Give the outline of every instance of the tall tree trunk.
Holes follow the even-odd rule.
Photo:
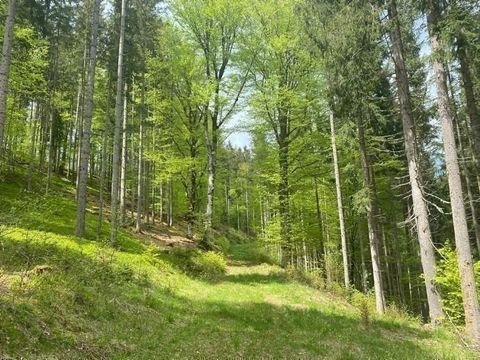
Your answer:
[[[374,186],[371,171],[372,172],[365,137],[363,123],[359,115],[357,119],[357,128],[359,140],[361,158],[364,181],[364,185],[368,189],[369,205],[367,211],[367,220],[369,237],[369,241],[373,274],[374,286],[377,312],[381,314],[385,312],[385,301],[382,276],[379,250],[380,242],[378,232],[377,218],[378,212],[375,195],[376,190]]]
[[[396,0],[390,0],[390,10],[389,17],[393,21],[393,25],[390,35],[392,42],[392,52],[395,65],[396,79],[398,91],[398,97],[403,126],[405,150],[407,159],[410,184],[412,195],[413,210],[414,214],[418,240],[420,247],[420,254],[423,271],[429,310],[429,315],[432,323],[435,324],[441,321],[443,314],[440,295],[435,285],[436,269],[435,251],[433,246],[431,230],[428,215],[428,207],[423,194],[423,187],[419,164],[417,149],[417,143],[416,126],[412,114],[412,107],[409,86],[409,81],[404,56],[404,51],[402,39],[400,23],[398,17]]]
[[[315,200],[316,202],[316,213],[317,223],[319,230],[319,235],[320,239],[319,244],[319,253],[320,253],[322,257],[325,253],[325,243],[323,235],[323,217],[321,211],[320,200],[317,177],[314,177]]]
[[[136,225],[135,229],[137,233],[141,232],[141,228],[142,226],[141,222],[142,218],[142,213],[143,181],[143,166],[144,162],[143,158],[144,146],[144,127],[145,105],[145,80],[142,81],[141,100],[140,122],[139,127],[139,147],[138,164],[137,187],[137,204]]]
[[[125,83],[124,98],[123,112],[122,135],[121,160],[120,173],[120,224],[125,226],[126,210],[127,170],[127,160],[128,154],[127,150],[128,142],[128,131],[127,127],[128,121],[128,87]]]
[[[97,48],[97,42],[99,22],[99,17],[101,0],[95,0],[94,6],[92,11],[91,26],[91,35],[86,90],[86,103],[82,137],[80,158],[79,179],[77,193],[77,203],[76,226],[75,235],[78,237],[84,237],[85,233],[85,223],[87,196],[88,167],[91,147],[90,140],[94,106],[94,94]]]
[[[168,226],[171,227],[173,226],[173,182],[171,177],[170,176],[168,183]]]
[[[28,174],[27,191],[32,191],[32,183],[33,171],[35,156],[37,133],[38,102],[32,100],[31,118],[33,130],[32,128],[32,134],[30,148],[29,163],[28,170]]]
[[[431,48],[434,55],[433,60],[433,69],[435,77],[437,92],[437,100],[439,116],[442,124],[444,152],[447,172],[454,230],[464,307],[466,328],[467,332],[475,345],[480,345],[480,312],[473,268],[473,262],[469,239],[468,230],[459,165],[456,149],[454,129],[449,102],[445,68],[440,58],[441,50],[440,40],[437,31],[439,19],[435,1],[428,0],[427,21]]]
[[[342,253],[344,273],[344,279],[345,287],[350,287],[349,266],[349,262],[347,246],[347,240],[346,236],[344,216],[340,174],[337,150],[336,143],[336,138],[334,120],[333,112],[331,112],[330,117],[331,139],[333,157],[336,188],[337,203],[341,240]]]
[[[117,65],[117,77],[116,92],[115,115],[114,137],[113,146],[112,175],[111,202],[112,219],[111,224],[111,242],[116,244],[118,227],[118,207],[119,181],[121,161],[120,154],[121,156],[122,120],[123,110],[122,106],[123,78],[123,61],[124,53],[125,31],[126,0],[122,0],[121,5],[120,35],[119,38],[119,49]]]
[[[466,50],[465,44],[463,37],[459,36],[457,54],[460,65],[460,69],[465,95],[467,113],[470,120],[470,125],[472,133],[475,164],[477,175],[480,175],[480,115],[478,106],[476,101],[473,84],[469,61]]]
[[[109,136],[111,135],[110,114],[111,92],[111,78],[109,74],[107,86],[107,97],[105,113],[104,126],[102,137],[102,145],[101,166],[100,173],[99,196],[99,208],[97,230],[97,238],[100,238],[102,230],[104,212],[103,214],[104,206],[104,201],[105,179],[107,174],[108,164],[107,154],[108,154],[107,150],[109,142]]]
[[[208,180],[207,185],[207,202],[205,216],[205,232],[202,246],[206,247],[206,248],[210,247],[211,235],[212,222],[213,218],[214,204],[215,180],[216,175],[217,145],[217,136],[216,121],[212,121],[211,125],[212,129],[211,136],[207,135],[207,176]]]
[[[478,254],[480,255],[480,227],[478,215],[473,192],[472,190],[471,175],[468,164],[464,164],[462,168],[465,182],[465,189],[467,193],[468,204],[469,204],[471,215],[471,221],[473,226],[477,249]],[[460,126],[458,122],[458,117],[455,122],[455,125],[458,142],[458,147],[459,153],[461,157],[465,158],[466,154],[465,153],[462,139],[462,135],[460,130]]]
[[[3,145],[5,122],[7,111],[7,100],[8,88],[9,72],[11,60],[11,53],[13,40],[16,9],[16,0],[8,0],[8,11],[5,24],[1,63],[0,64],[0,154],[2,153]]]
[[[279,213],[280,217],[280,232],[282,248],[282,266],[287,266],[291,254],[288,253],[291,251],[291,225],[290,210],[289,165],[289,118],[288,112],[284,105],[281,104],[277,107],[279,112],[278,117],[279,128],[277,140],[279,153],[278,155],[280,180],[278,186]]]

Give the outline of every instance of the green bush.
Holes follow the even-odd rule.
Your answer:
[[[457,323],[463,323],[464,319],[462,294],[461,289],[459,272],[457,260],[456,252],[451,245],[448,244],[439,251],[442,257],[438,265],[437,270],[436,282],[440,290],[442,297],[442,302],[444,310],[449,319]],[[476,277],[477,287],[478,289],[480,285],[480,262],[474,263],[474,269]]]
[[[316,289],[325,289],[325,281],[320,270],[316,271],[307,272],[297,268],[293,266],[288,266],[285,271],[286,277],[291,280],[294,281],[305,284]]]
[[[230,247],[230,242],[227,237],[223,236],[215,236],[213,240],[214,245],[221,251],[224,253],[226,253],[229,251]]]
[[[226,272],[226,261],[223,255],[219,253],[211,251],[206,252],[198,252],[191,260],[191,270],[196,274],[204,278],[211,280],[216,280],[222,277]]]
[[[265,248],[258,246],[251,247],[248,255],[251,261],[255,262],[253,263],[263,264],[263,263],[271,265],[278,265],[278,261],[277,261],[269,254]]]

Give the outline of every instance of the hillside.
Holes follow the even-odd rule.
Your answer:
[[[303,359],[473,359],[474,355],[460,345],[455,335],[447,330],[432,330],[393,311],[381,318],[376,318],[368,307],[352,306],[339,291],[320,290],[293,280],[289,274],[277,267],[255,261],[252,243],[232,243],[229,248],[227,274],[210,278],[185,267],[193,253],[162,246],[147,235],[138,236],[124,230],[115,249],[102,240],[108,238],[108,224],[99,240],[95,239],[96,219],[93,208],[89,210],[87,226],[88,240],[73,238],[75,206],[73,198],[74,188],[64,180],[56,179],[48,196],[23,191],[24,179],[7,176],[0,184],[1,219],[0,236],[0,359]],[[152,228],[150,233],[162,233],[162,228]]]

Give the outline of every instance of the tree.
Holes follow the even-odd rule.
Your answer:
[[[16,0],[8,0],[8,13],[6,18],[1,60],[0,67],[0,155],[3,149],[4,132],[7,108],[7,101],[8,87],[9,73],[11,58],[11,54],[15,21],[16,5]]]
[[[88,60],[87,77],[85,103],[86,101],[83,127],[83,131],[81,139],[81,148],[79,164],[79,178],[77,190],[77,197],[78,201],[77,208],[76,231],[76,236],[83,237],[85,233],[85,219],[87,196],[88,167],[90,159],[90,154],[91,142],[90,136],[92,124],[94,101],[94,94],[95,76],[97,57],[97,42],[99,22],[99,17],[101,0],[95,0],[92,11],[91,24],[91,29],[90,50]]]
[[[208,99],[203,105],[203,122],[208,159],[207,168],[207,200],[205,214],[205,233],[203,241],[204,247],[209,247],[214,207],[215,186],[218,144],[221,128],[233,113],[243,90],[249,70],[247,69],[241,80],[236,84],[236,78],[232,64],[232,59],[237,49],[238,42],[246,22],[246,4],[242,1],[231,2],[222,0],[218,1],[197,0],[193,1],[179,0],[174,2],[174,11],[177,19],[187,31],[187,35],[195,46],[201,51],[204,58],[204,74],[208,83],[206,90],[208,94]]]
[[[442,61],[442,49],[438,32],[439,10],[435,1],[429,0],[427,8],[427,21],[431,48],[434,55],[432,61],[437,93],[438,114],[442,124],[443,142],[451,203],[453,223],[460,275],[464,306],[466,329],[472,340],[476,345],[480,345],[480,312],[473,268],[473,261],[470,247],[466,214],[463,198],[463,192],[455,140],[455,135],[449,100],[445,67]]]
[[[344,279],[345,287],[349,288],[350,284],[349,269],[349,264],[346,234],[344,216],[343,204],[340,173],[336,142],[336,134],[335,130],[334,117],[332,112],[330,118],[331,138],[335,180],[337,201],[338,213],[340,230],[342,251],[343,262],[344,272]]]
[[[120,182],[121,152],[123,110],[122,106],[123,100],[123,70],[124,55],[125,33],[126,0],[122,0],[121,3],[120,24],[118,53],[117,64],[117,75],[115,105],[115,115],[113,149],[111,195],[111,242],[115,243],[117,239],[118,223],[119,222],[118,205]]]
[[[435,250],[434,250],[428,214],[428,208],[423,191],[423,182],[419,167],[418,147],[416,126],[413,119],[408,76],[405,62],[403,45],[400,22],[398,16],[396,0],[390,0],[389,9],[389,17],[392,22],[391,27],[390,34],[392,45],[392,54],[395,66],[397,89],[398,87],[398,98],[404,133],[404,141],[412,196],[413,210],[416,220],[417,235],[420,246],[420,256],[422,264],[429,308],[430,319],[434,324],[440,322],[443,316],[440,295],[435,285],[436,269]]]

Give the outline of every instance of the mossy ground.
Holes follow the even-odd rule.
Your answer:
[[[330,359],[474,359],[474,355],[459,344],[457,338],[445,329],[433,331],[411,320],[401,317],[373,318],[367,327],[361,320],[360,311],[338,296],[290,280],[281,269],[270,265],[259,265],[246,258],[248,244],[231,248],[230,264],[226,275],[215,282],[186,275],[182,270],[181,258],[161,251],[153,245],[147,245],[127,231],[122,231],[117,248],[108,245],[108,223],[104,227],[101,237],[96,237],[96,215],[88,213],[88,239],[82,240],[73,237],[75,210],[72,186],[62,179],[55,179],[48,196],[23,191],[25,179],[6,176],[0,184],[0,277],[0,358],[31,359]]]

